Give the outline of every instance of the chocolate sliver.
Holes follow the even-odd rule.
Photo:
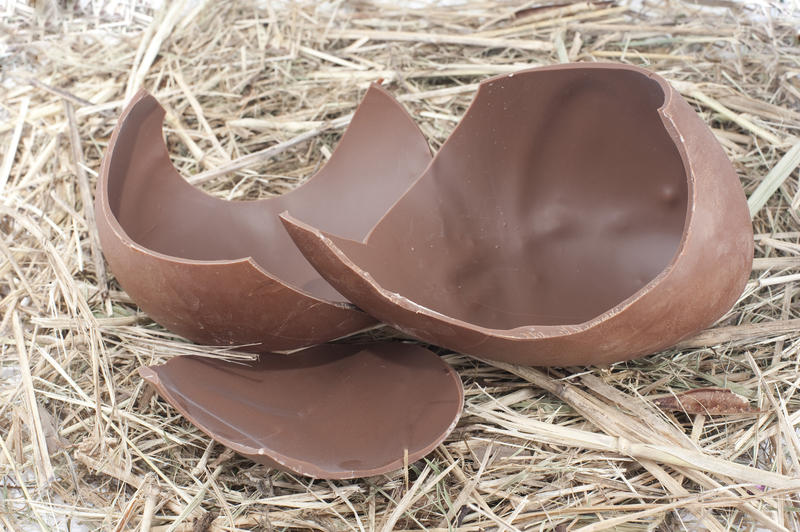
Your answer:
[[[329,233],[290,210],[283,221],[299,248],[325,279],[359,308],[423,341],[481,357],[529,365],[568,365],[612,362],[656,352],[713,323],[735,303],[749,275],[753,251],[752,230],[743,191],[733,167],[708,126],[664,79],[639,67],[595,63],[549,66],[483,81],[470,108],[423,175],[362,240]]]
[[[141,376],[153,384],[162,396],[196,426],[218,442],[259,463],[316,478],[341,479],[375,475],[402,468],[406,457],[410,464],[432,451],[453,430],[461,411],[464,396],[461,381],[453,369],[434,353],[417,345],[385,342],[361,345],[331,344],[313,347],[288,356],[265,354],[252,366],[206,358],[183,356],[172,358],[164,365],[139,368]]]
[[[124,111],[112,135],[98,181],[96,204],[99,234],[106,258],[119,283],[135,302],[157,322],[176,333],[198,343],[210,345],[249,345],[253,352],[288,350],[329,341],[374,325],[376,321],[354,307],[310,266],[282,228],[277,215],[288,208],[321,227],[347,238],[361,238],[422,172],[432,158],[427,142],[406,111],[383,89],[374,84],[367,92],[336,149],[323,168],[302,185],[285,195],[253,201],[226,201],[210,195],[188,183],[173,166],[162,135],[163,108],[145,91],[139,91]]]

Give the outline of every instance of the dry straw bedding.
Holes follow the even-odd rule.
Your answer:
[[[414,8],[356,2],[275,4],[171,2],[160,12],[131,3],[67,2],[67,7],[9,1],[0,20],[0,252],[0,474],[0,529],[66,529],[79,523],[93,530],[317,529],[322,530],[413,529],[747,529],[800,530],[800,385],[797,287],[800,280],[800,190],[796,168],[800,160],[800,77],[799,14],[788,5],[640,3],[635,6],[606,2],[537,6],[533,3],[481,2]],[[463,113],[481,78],[534,65],[608,59],[646,66],[671,80],[714,130],[737,169],[753,209],[757,256],[750,284],[739,302],[715,327],[669,351],[608,367],[541,370],[481,362],[455,353],[442,353],[462,376],[466,391],[465,413],[453,434],[429,457],[393,474],[352,481],[315,481],[265,469],[216,446],[143,385],[136,368],[187,353],[232,357],[232,353],[189,345],[151,322],[118,287],[98,248],[91,203],[99,162],[126,97],[139,85],[153,91],[169,111],[165,129],[174,164],[207,191],[231,199],[253,199],[291,190],[325,161],[369,82],[380,79],[408,108],[437,149]],[[705,386],[731,389],[752,407],[735,416],[663,412],[652,401]]]

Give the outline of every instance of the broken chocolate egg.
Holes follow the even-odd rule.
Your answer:
[[[211,438],[261,464],[317,478],[340,479],[371,476],[402,468],[432,451],[454,428],[462,409],[463,391],[460,379],[454,370],[437,355],[417,345],[383,342],[370,344],[328,344],[309,348],[287,356],[263,356],[253,365],[226,362],[216,359],[188,356],[173,357],[164,365],[140,368],[140,375],[155,386],[160,395]]]
[[[471,355],[520,364],[543,366],[609,363],[657,352],[712,324],[736,302],[752,268],[753,238],[745,197],[735,171],[709,128],[688,104],[662,77],[629,65],[586,63],[537,68],[484,81],[463,119],[419,179],[362,240],[334,234],[289,209],[283,222],[308,260],[346,298],[371,315],[419,339]]]
[[[422,172],[432,157],[427,142],[406,111],[379,86],[370,87],[331,158],[320,171],[301,186],[284,195],[253,201],[226,201],[207,194],[184,180],[173,166],[162,135],[163,108],[146,91],[139,91],[123,112],[111,138],[100,172],[96,197],[97,224],[104,254],[120,285],[145,312],[164,327],[195,342],[208,345],[237,345],[256,352],[294,349],[335,339],[376,324],[374,320],[353,306],[317,274],[299,252],[279,222],[278,213],[288,209],[319,227],[348,238],[361,238]]]

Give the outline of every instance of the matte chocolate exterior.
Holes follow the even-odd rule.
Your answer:
[[[437,355],[417,345],[384,342],[363,345],[331,344],[313,347],[287,356],[264,356],[253,366],[188,356],[173,357],[164,365],[140,368],[140,374],[155,386],[161,396],[210,437],[255,461],[277,468],[317,478],[341,479],[376,475],[404,467],[405,449],[410,464],[432,451],[456,425],[463,403],[463,389],[457,373]]]
[[[283,220],[299,248],[316,268],[342,295],[375,317],[419,339],[461,352],[491,359],[538,366],[609,363],[659,351],[713,323],[736,302],[752,268],[753,238],[745,198],[735,171],[707,125],[662,77],[628,65],[585,63],[539,68],[484,81],[468,112],[422,176],[373,229],[364,242],[330,234],[292,211]]]
[[[320,227],[347,238],[361,238],[422,172],[432,157],[427,142],[405,110],[382,89],[374,84],[365,95],[340,143],[327,164],[305,184],[282,196],[254,201],[226,201],[207,194],[183,180],[172,164],[162,136],[163,107],[145,91],[139,91],[124,111],[111,138],[101,170],[96,197],[97,224],[105,257],[121,286],[144,311],[164,327],[195,342],[208,345],[251,345],[247,349],[257,352],[294,349],[335,339],[374,325],[374,320],[351,305],[317,274],[297,250],[276,216],[287,208]]]

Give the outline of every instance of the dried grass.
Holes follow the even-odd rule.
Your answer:
[[[784,8],[713,1],[714,7],[683,3],[625,5],[611,2],[557,4],[547,7],[491,1],[414,9],[358,2],[275,4],[174,2],[158,13],[126,2],[61,10],[52,2],[6,2],[0,25],[0,160],[0,338],[3,354],[0,364],[0,528],[62,529],[80,522],[95,530],[388,529],[710,529],[800,530],[800,372],[797,289],[800,278],[800,187],[796,168],[800,119],[800,13]],[[223,198],[246,200],[288,191],[313,172],[329,154],[369,82],[380,78],[407,105],[436,149],[447,136],[472,98],[477,82],[489,75],[567,60],[616,60],[646,66],[669,78],[713,128],[739,172],[754,213],[757,261],[745,295],[719,325],[674,349],[639,360],[605,367],[540,371],[445,354],[463,377],[468,405],[456,431],[430,457],[393,474],[354,481],[314,481],[264,469],[217,446],[144,386],[135,369],[183,353],[235,357],[235,353],[189,345],[152,323],[117,286],[98,250],[90,198],[100,159],[125,98],[140,84],[154,92],[168,109],[167,138],[176,165],[200,187]],[[754,412],[728,416],[672,414],[654,408],[652,399],[712,385],[730,389],[751,402]]]

